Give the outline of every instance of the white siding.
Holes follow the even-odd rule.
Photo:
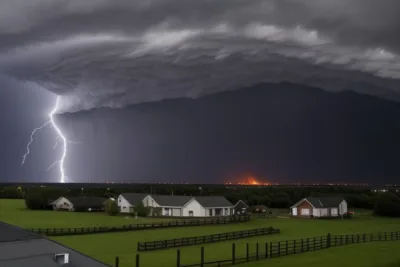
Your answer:
[[[160,207],[160,204],[159,206],[157,202],[156,204],[156,202],[151,196],[147,196],[144,200],[143,202],[144,206],[149,207]]]
[[[197,200],[193,199],[187,203],[183,208],[183,216],[192,216],[188,214],[190,213],[188,212],[193,211],[193,217],[202,217],[206,216],[205,211],[206,213],[205,209]]]
[[[175,217],[181,216],[181,210],[183,209],[179,208],[173,208],[172,211],[172,216],[177,216]]]
[[[331,216],[333,217],[337,217],[338,215],[338,208],[332,208],[331,211]]]
[[[327,217],[328,215],[328,208],[324,208],[320,209],[320,217]]]
[[[60,209],[72,211],[74,210],[73,205],[68,199],[64,197],[60,197],[60,198],[53,202],[53,210],[58,210]]]
[[[132,206],[121,194],[118,198],[118,206],[121,213],[130,213],[130,207],[132,207]]]
[[[344,199],[343,201],[339,206],[340,215],[342,215],[346,214],[348,210],[347,207],[347,203]]]
[[[312,215],[315,217],[320,217],[320,209],[314,208],[313,207],[313,211]]]
[[[292,216],[297,216],[297,206],[296,208],[292,208]]]

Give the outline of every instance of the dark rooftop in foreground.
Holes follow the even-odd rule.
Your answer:
[[[20,228],[1,222],[0,223],[0,267],[57,267],[61,266],[66,267],[110,267],[110,266],[82,254],[72,249],[66,247],[56,242],[32,233],[30,233]],[[68,263],[62,264],[54,258],[56,254],[67,255],[67,257],[61,256],[63,262],[68,257]]]

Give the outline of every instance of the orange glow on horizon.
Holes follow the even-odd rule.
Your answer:
[[[229,182],[225,184],[227,184],[247,185],[257,186],[262,185],[270,185],[269,183],[265,182],[263,182],[259,180],[252,176],[250,176],[237,180],[237,182]]]

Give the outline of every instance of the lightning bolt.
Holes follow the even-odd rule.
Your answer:
[[[41,130],[47,126],[52,122],[50,121],[48,121],[43,124],[43,125],[39,127],[34,129],[31,134],[29,143],[27,144],[26,148],[26,152],[23,156],[21,166],[25,164],[27,158],[30,153],[30,147],[34,140],[35,133]]]
[[[54,129],[57,135],[56,142],[53,148],[56,148],[60,140],[63,146],[62,150],[62,154],[60,159],[54,162],[50,166],[47,170],[49,170],[58,164],[60,170],[60,174],[59,183],[65,183],[67,179],[64,168],[64,163],[67,156],[68,149],[66,144],[70,143],[77,144],[81,142],[74,142],[67,139],[64,135],[61,130],[57,125],[55,121],[54,117],[57,112],[59,108],[60,96],[58,96],[55,105],[53,109],[49,114],[49,121],[45,122],[42,126],[34,129],[31,134],[30,140],[26,147],[27,151],[23,156],[22,162],[21,166],[25,164],[27,158],[30,153],[30,147],[34,140],[34,137],[37,132],[45,128],[46,126],[51,125],[51,128]]]
[[[59,107],[60,96],[58,96],[56,102],[54,109],[53,109],[49,115],[50,119],[50,121],[57,134],[59,139],[62,141],[63,149],[62,155],[60,160],[54,162],[49,168],[49,169],[54,165],[58,163],[60,168],[60,183],[65,183],[66,179],[64,167],[64,162],[67,155],[67,145],[68,141],[60,129],[56,124],[54,118],[54,116],[57,111]]]

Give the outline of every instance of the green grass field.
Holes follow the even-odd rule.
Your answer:
[[[120,267],[134,267],[137,242],[202,235],[272,226],[280,229],[282,234],[267,236],[263,236],[235,241],[237,249],[236,256],[244,256],[246,243],[250,243],[250,248],[254,251],[255,243],[259,242],[263,244],[267,241],[273,241],[304,238],[330,234],[368,233],[400,230],[400,219],[376,218],[365,212],[357,212],[358,216],[348,220],[321,220],[282,218],[255,218],[251,222],[238,224],[150,230],[119,233],[58,237],[53,238],[57,241],[98,259],[111,265],[113,265],[115,256],[120,256]],[[313,252],[250,263],[242,266],[251,267],[268,265],[273,267],[288,266],[304,266],[311,267],[323,264],[326,267],[343,265],[357,267],[371,266],[382,267],[392,267],[399,266],[400,254],[395,253],[400,247],[400,240],[391,242],[380,242],[354,245]],[[121,217],[111,217],[101,213],[86,213],[39,211],[29,211],[24,208],[23,201],[15,200],[0,200],[0,220],[24,227],[63,227],[105,225],[116,225],[134,223],[138,220]],[[141,253],[141,267],[162,267],[176,266],[176,249]],[[232,241],[205,245],[205,253],[206,261],[230,257]],[[200,254],[200,246],[194,246],[181,248],[181,264],[186,264],[199,262]]]
[[[82,213],[76,212],[50,211],[33,211],[25,208],[24,200],[14,200],[0,199],[0,220],[12,224],[27,228],[55,228],[101,226],[115,226],[140,223],[145,223],[162,220],[163,219],[151,218],[140,218],[136,219],[129,216],[109,216],[105,213],[93,212],[88,212]]]

